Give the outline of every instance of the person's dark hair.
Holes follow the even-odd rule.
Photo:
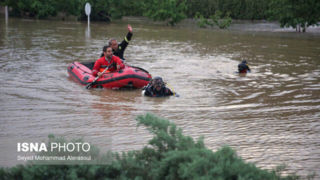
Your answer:
[[[103,57],[104,56],[104,52],[106,52],[107,48],[112,47],[110,45],[107,45],[103,46],[103,52],[102,52],[100,57]]]

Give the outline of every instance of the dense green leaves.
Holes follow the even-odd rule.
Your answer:
[[[204,17],[204,16],[199,13],[198,12],[195,16],[196,21],[197,19],[198,26],[203,28],[207,26],[208,25],[212,26],[216,25],[221,29],[225,29],[229,27],[232,21],[232,19],[230,17],[229,13],[224,17],[222,17],[222,13],[218,10],[214,15],[211,15],[209,19],[205,18]]]
[[[67,15],[73,15],[78,16],[80,15],[79,6],[81,4],[81,0],[64,1],[62,0],[6,0],[4,5],[8,5],[13,10],[9,13],[15,16],[26,16],[40,18],[46,18],[49,16],[56,16],[58,12],[64,13]]]
[[[12,10],[10,14],[17,16],[26,16],[40,18],[45,18],[49,16],[54,16],[60,13],[66,16],[73,15],[85,21],[86,17],[84,10],[84,3],[89,2],[92,6],[91,20],[108,21],[121,18],[124,16],[145,16],[157,21],[164,21],[171,25],[175,24],[186,18],[193,18],[197,17],[200,26],[212,25],[214,24],[221,28],[226,28],[231,24],[231,19],[246,19],[250,20],[271,19],[280,21],[282,27],[293,27],[298,29],[302,28],[304,32],[306,27],[317,24],[320,20],[320,1],[318,0],[229,0],[136,0],[132,1],[126,0],[70,0],[66,1],[62,0],[5,0],[0,4],[10,6]]]
[[[146,114],[137,118],[138,124],[146,127],[149,132],[153,134],[153,137],[143,149],[120,154],[116,153],[109,157],[109,161],[104,165],[58,165],[54,166],[44,165],[20,165],[7,169],[0,168],[0,178],[7,179],[138,179],[153,179],[157,180],[168,179],[176,180],[183,179],[211,179],[232,180],[236,179],[241,180],[293,180],[299,178],[296,176],[280,176],[279,173],[284,168],[280,168],[272,171],[263,170],[258,168],[253,164],[244,162],[230,147],[221,147],[218,151],[214,152],[204,146],[203,137],[195,141],[191,137],[183,135],[182,130],[172,123],[167,120],[157,117],[151,114]],[[52,135],[48,141],[54,141]],[[58,139],[59,141],[64,142],[64,140]]]
[[[296,28],[300,33],[302,27],[302,31],[305,32],[307,27],[317,24],[320,20],[320,1],[318,0],[273,0],[270,4],[270,10],[271,18],[272,18],[279,21],[282,28],[283,27],[291,27]]]
[[[152,18],[154,20],[168,21],[168,24],[173,25],[187,17],[186,16],[185,13],[187,8],[185,0],[160,0],[162,1],[154,0],[146,0],[146,5],[147,7],[145,15],[148,17]]]

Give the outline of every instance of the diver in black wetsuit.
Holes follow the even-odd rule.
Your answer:
[[[243,60],[238,66],[238,73],[244,73],[251,72],[251,70],[248,65],[246,60]]]
[[[162,97],[174,95],[176,93],[173,93],[170,89],[166,87],[164,82],[163,81],[161,77],[156,77],[151,80],[151,81],[145,88],[143,92],[143,93],[145,96],[154,97]]]

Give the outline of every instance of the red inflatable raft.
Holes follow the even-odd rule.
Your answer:
[[[145,70],[141,68],[132,66],[124,65],[126,67],[118,71],[104,74],[96,81],[92,87],[117,89],[124,88],[141,88],[147,85],[152,78],[150,74]],[[75,62],[68,65],[68,72],[70,76],[74,80],[82,85],[86,85],[92,82],[96,78],[92,74],[92,69],[95,62],[83,63]]]

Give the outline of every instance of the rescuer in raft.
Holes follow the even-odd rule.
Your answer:
[[[251,70],[248,65],[246,60],[243,60],[238,66],[238,73],[244,73],[251,72]]]
[[[124,68],[124,64],[122,62],[119,57],[113,55],[112,49],[111,46],[107,45],[103,47],[103,52],[104,56],[103,56],[96,61],[93,67],[93,68],[92,72],[93,76],[98,76],[102,73],[103,69],[108,68],[108,71],[111,72]]]
[[[132,28],[130,24],[128,24],[128,32],[123,41],[122,41],[119,45],[116,39],[114,38],[110,39],[108,43],[112,48],[113,53],[114,55],[119,57],[122,61],[125,61],[124,54],[124,52],[129,43],[129,41],[130,41],[133,34],[132,32]]]
[[[143,91],[143,95],[151,97],[162,97],[174,95],[176,94],[170,90],[170,89],[166,87],[164,82],[163,81],[161,77],[154,77],[149,84],[145,87]]]

